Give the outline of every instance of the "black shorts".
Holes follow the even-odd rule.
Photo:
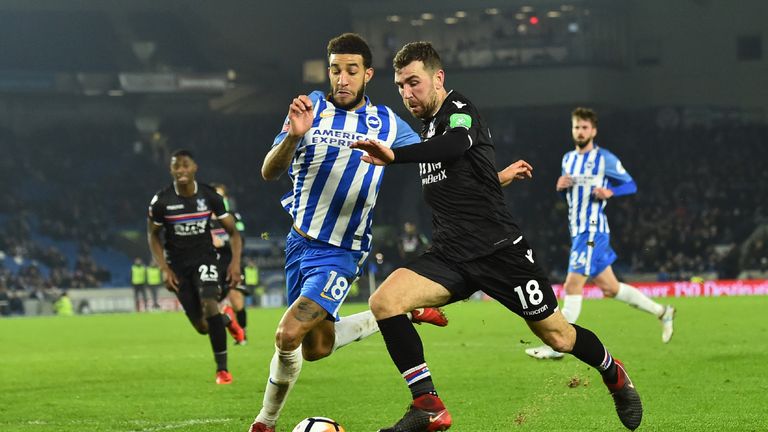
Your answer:
[[[202,257],[192,262],[186,262],[182,264],[171,264],[172,269],[179,279],[179,289],[176,295],[186,314],[191,321],[197,321],[203,318],[201,300],[206,297],[213,297],[217,302],[226,297],[228,290],[220,284],[217,257],[214,255]]]
[[[230,291],[229,284],[226,279],[227,277],[227,271],[232,259],[232,253],[230,247],[217,248],[217,253],[219,254],[218,263],[220,281],[225,298]],[[250,291],[245,286],[242,280],[235,289],[240,292],[245,296],[251,295]]]
[[[496,251],[493,254],[465,262],[456,262],[443,257],[439,251],[428,251],[409,263],[405,267],[445,287],[452,294],[449,303],[467,299],[477,291],[481,291],[498,301],[508,309],[527,320],[538,321],[548,317],[558,309],[557,299],[549,281],[541,267],[537,264],[535,255],[525,239],[521,237],[510,246]]]

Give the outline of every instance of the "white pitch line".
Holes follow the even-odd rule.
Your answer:
[[[226,423],[233,419],[226,418],[224,419],[193,419],[175,423],[169,424],[163,426],[153,427],[136,430],[136,432],[152,432],[168,430],[177,429],[189,426],[200,425],[223,423]]]

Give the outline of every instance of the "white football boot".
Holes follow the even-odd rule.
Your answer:
[[[671,340],[674,331],[673,327],[673,323],[676,312],[676,309],[670,305],[666,305],[664,312],[660,318],[662,325],[662,342],[667,343]]]
[[[550,347],[546,345],[543,345],[538,347],[525,349],[525,353],[530,356],[537,359],[562,359],[564,356],[564,354],[560,352],[554,350]]]

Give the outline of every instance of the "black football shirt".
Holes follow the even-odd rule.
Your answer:
[[[149,217],[155,224],[164,226],[164,233],[166,257],[171,264],[180,265],[194,262],[201,258],[216,256],[210,230],[210,222],[212,215],[221,218],[227,215],[223,199],[211,186],[201,183],[196,183],[195,195],[188,197],[179,196],[173,184],[160,191],[152,198],[149,208]]]
[[[423,141],[443,134],[455,128],[467,128],[472,144],[459,159],[450,162],[430,163],[419,163],[419,170],[424,198],[433,211],[433,249],[443,254],[449,259],[461,262],[492,254],[496,250],[512,244],[521,234],[506,205],[499,181],[495,163],[495,149],[487,124],[471,102],[456,91],[451,91],[434,117],[425,121],[420,135]]]

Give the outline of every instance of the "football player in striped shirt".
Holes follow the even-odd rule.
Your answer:
[[[609,199],[635,193],[637,186],[618,158],[610,151],[597,145],[594,140],[597,133],[597,115],[592,109],[579,107],[572,111],[572,135],[575,148],[564,155],[556,188],[567,200],[569,211],[569,227],[572,243],[567,274],[564,286],[566,292],[562,311],[569,323],[575,323],[581,312],[583,287],[589,278],[602,290],[606,297],[615,299],[658,317],[662,325],[662,342],[667,343],[672,339],[675,310],[671,305],[664,306],[654,301],[633,286],[618,281],[612,269],[612,263],[618,258],[610,245],[610,230],[604,210]],[[541,359],[559,359],[564,355],[545,345],[525,350],[528,355]]]
[[[287,170],[293,187],[282,199],[282,205],[292,218],[293,224],[286,241],[286,277],[288,309],[280,321],[276,334],[276,351],[272,360],[262,408],[250,428],[250,432],[273,432],[288,393],[298,378],[304,359],[311,361],[322,359],[341,347],[377,332],[379,327],[370,311],[340,318],[338,312],[348,294],[351,284],[358,276],[371,248],[373,209],[382,179],[383,168],[360,161],[363,151],[351,149],[349,144],[362,139],[373,139],[392,149],[420,142],[419,136],[387,106],[372,104],[364,90],[374,74],[371,52],[367,44],[358,34],[345,33],[331,40],[326,48],[329,65],[330,92],[317,91],[294,98],[281,132],[276,137],[261,167],[264,180],[274,180]],[[438,309],[427,308],[411,311],[410,318],[415,322],[444,326],[448,322]]]

